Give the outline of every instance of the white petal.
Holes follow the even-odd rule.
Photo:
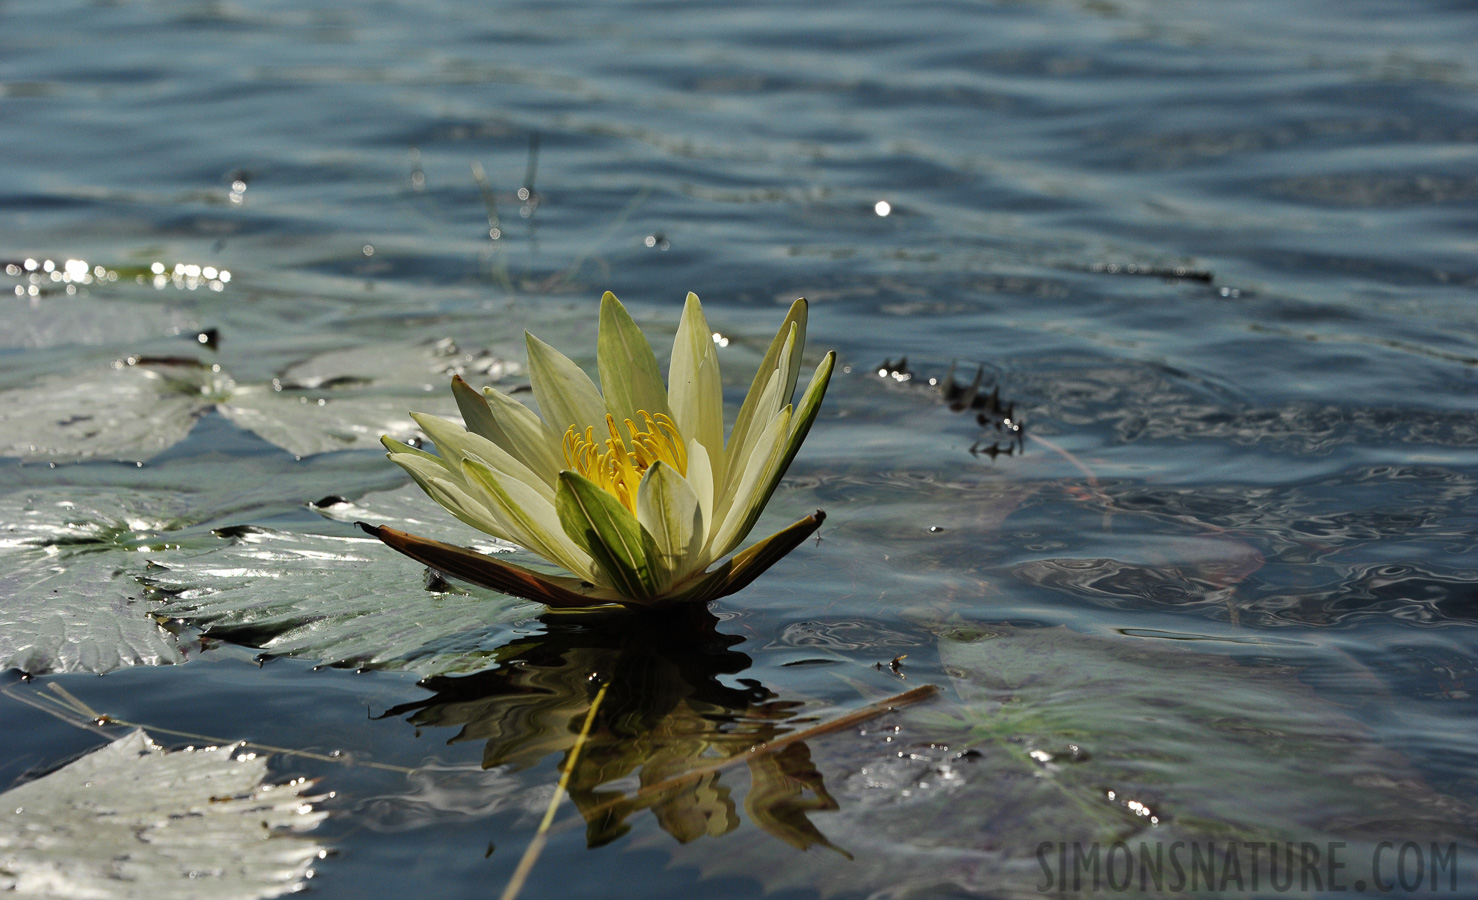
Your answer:
[[[760,444],[759,433],[780,409],[788,404],[787,385],[793,384],[790,362],[792,355],[790,351],[795,335],[793,328],[779,355],[779,361],[759,394],[746,398],[746,406],[753,415],[750,427],[741,432],[737,424],[726,452],[725,471],[721,489],[717,493],[718,516],[725,517],[740,480],[746,471],[749,457]]]
[[[526,334],[529,363],[529,373],[534,393],[544,419],[560,439],[572,425],[582,434],[587,427],[593,427],[597,436],[605,434],[605,404],[594,384],[583,370],[557,350],[530,334]]]
[[[402,467],[431,498],[462,522],[502,540],[517,543],[499,516],[469,494],[460,484],[460,479],[454,480],[440,459],[432,462],[425,457],[409,454],[391,453],[389,459]]]
[[[782,460],[789,435],[791,407],[787,406],[769,420],[756,443],[755,451],[750,455],[722,524],[715,529],[705,553],[706,562],[722,557],[743,541],[753,523],[752,513],[758,513],[756,506],[764,502],[773,472]]]
[[[702,444],[695,438],[688,441],[687,448],[688,458],[686,480],[695,493],[702,516],[702,533],[699,546],[706,546],[711,530],[715,527],[714,482],[708,453]]]
[[[611,292],[607,291],[601,299],[598,345],[598,365],[607,411],[619,422],[627,419],[640,420],[639,411],[670,416],[668,399],[651,345],[622,304]]]
[[[558,435],[535,413],[523,404],[491,387],[486,387],[483,392],[493,415],[510,443],[505,449],[553,489],[557,486],[558,472],[563,468],[562,433]]]
[[[514,533],[513,542],[563,567],[578,577],[593,583],[593,568],[590,557],[571,542],[562,529],[552,499],[547,499],[531,486],[474,460],[470,460],[464,464],[464,473],[469,482],[478,489]]]
[[[723,403],[718,356],[711,332],[696,295],[689,292],[674,342],[668,376],[668,392],[675,423],[685,440],[695,439],[707,450],[714,481],[722,483],[724,454],[723,435]]]
[[[702,548],[703,519],[698,497],[691,486],[673,467],[657,462],[648,469],[639,485],[636,510],[637,520],[653,538],[666,582],[671,582],[689,573]]]
[[[797,453],[817,414],[835,363],[835,351],[826,354],[813,377],[803,397],[800,405],[791,407],[788,433],[783,440],[777,464],[771,466],[758,491],[743,502],[749,507],[748,526],[741,525],[739,541],[743,540],[743,533],[748,532],[757,518],[760,510],[768,501]],[[740,503],[739,499],[731,498],[733,503]]]
[[[548,503],[553,504],[554,489],[506,451],[491,441],[476,434],[466,431],[454,422],[425,414],[411,413],[412,417],[435,443],[445,462],[450,475],[468,487],[462,465],[464,460],[470,458],[477,459],[500,473],[526,484],[547,498]]]
[[[806,301],[802,298],[793,303],[758,369],[738,415],[728,443],[730,448],[747,440],[751,430],[759,430],[774,412],[791,401],[801,356],[804,349],[808,309]],[[787,377],[781,389],[780,398],[775,406],[762,412],[755,409],[755,404],[770,382],[772,373],[783,365],[788,368]],[[734,465],[731,452],[725,466],[726,471]]]

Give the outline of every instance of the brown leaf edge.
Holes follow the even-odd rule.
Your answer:
[[[735,555],[716,569],[696,577],[684,590],[639,602],[607,588],[598,587],[571,577],[545,574],[464,548],[390,528],[360,521],[354,524],[391,548],[450,577],[516,597],[543,603],[555,609],[587,609],[614,604],[630,607],[648,608],[686,603],[706,603],[740,591],[815,533],[825,519],[825,513],[820,510]]]
[[[556,608],[588,608],[618,602],[622,599],[613,592],[569,577],[544,574],[467,549],[383,526],[375,526],[361,521],[354,524],[393,549],[448,576],[519,598],[537,601]]]

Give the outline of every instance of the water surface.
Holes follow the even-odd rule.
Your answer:
[[[821,539],[693,622],[579,624],[525,610],[468,632],[453,672],[377,663],[315,669],[312,651],[256,665],[255,650],[289,625],[184,630],[178,665],[40,675],[17,692],[57,683],[127,721],[411,767],[414,775],[277,756],[275,776],[309,775],[334,792],[312,889],[325,897],[484,896],[505,884],[536,825],[600,676],[614,685],[591,751],[567,806],[524,896],[1037,896],[1039,842],[1137,840],[1346,841],[1355,860],[1380,841],[1457,842],[1466,885],[1477,853],[1473,754],[1477,451],[1475,19],[1454,2],[1030,2],[742,4],[384,2],[331,11],[273,2],[11,3],[0,6],[0,255],[12,266],[0,319],[0,407],[8,417],[8,516],[65,499],[102,518],[155,517],[55,565],[126,586],[165,542],[206,553],[229,543],[211,530],[244,525],[347,539],[355,532],[307,505],[331,495],[369,504],[403,482],[372,442],[413,407],[446,410],[447,365],[516,385],[524,327],[592,364],[597,298],[612,289],[665,347],[688,289],[703,297],[735,404],[787,303],[810,299],[809,360],[834,347],[842,362],[821,415],[761,528],[826,509]],[[922,684],[941,685],[939,699],[626,808],[600,805],[674,772]],[[142,427],[57,425],[37,452],[35,430],[129,373],[129,356],[199,359]],[[0,774],[7,782],[54,768],[102,739],[3,698]],[[7,550],[11,605],[40,604],[24,574],[54,536]],[[70,285],[44,269],[71,258],[120,277]],[[982,405],[953,410],[941,387],[969,384],[981,371]],[[420,572],[385,561],[415,597]],[[142,628],[154,598],[129,605]]]

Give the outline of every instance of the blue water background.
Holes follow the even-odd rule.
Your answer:
[[[500,340],[552,318],[588,360],[599,294],[612,289],[656,332],[672,330],[685,292],[697,291],[715,328],[760,346],[794,297],[811,300],[811,347],[837,349],[843,369],[767,525],[825,506],[823,540],[718,609],[760,681],[781,694],[855,706],[857,679],[893,691],[884,663],[906,651],[911,684],[945,681],[922,618],[1050,626],[1127,641],[1175,638],[1254,666],[1285,666],[1454,804],[1454,828],[1472,826],[1478,570],[1478,380],[1478,22],[1471,4],[1436,0],[752,3],[371,2],[338,8],[279,2],[11,2],[0,7],[0,256],[135,265],[183,261],[231,270],[224,291],[95,286],[85,298],[8,296],[0,371],[5,389],[137,352],[186,352],[198,328],[217,327],[237,378],[270,378],[299,355],[378,338]],[[476,762],[481,748],[375,714],[423,696],[412,675],[321,670],[222,644],[184,666],[55,678],[122,719],[411,765]],[[366,770],[278,760],[280,775],[312,774],[341,799],[324,832],[337,849],[312,882],[320,897],[483,896],[502,887],[536,821],[528,809],[481,807],[471,788],[419,819],[391,801],[406,785]],[[297,459],[210,412],[184,441],[141,469],[130,464],[6,465],[6,488],[205,485],[219,469],[218,524],[307,521],[306,500],[397,486],[402,477],[373,449]],[[535,872],[529,896],[759,896],[761,880],[730,875],[698,885],[647,818],[627,845],[587,851],[577,832],[556,837]],[[8,701],[0,706],[0,780],[57,765],[99,739]],[[962,383],[980,368],[1026,425],[1025,442],[949,409],[927,385],[954,365]],[[497,198],[499,240],[471,170],[480,163]],[[552,758],[518,776],[523,788],[553,783]],[[520,199],[536,135],[535,201]],[[822,649],[851,667],[799,666]],[[1179,268],[1207,279],[1147,277],[1139,270]]]

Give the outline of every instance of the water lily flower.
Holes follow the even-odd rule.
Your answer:
[[[819,511],[707,570],[745,541],[816,418],[834,365],[834,351],[824,357],[798,404],[792,403],[804,342],[808,308],[803,298],[792,305],[758,370],[726,441],[717,350],[696,294],[688,293],[664,386],[654,352],[620,301],[608,291],[602,298],[597,352],[601,391],[575,363],[531,334],[527,336],[530,381],[541,415],[490,386],[480,394],[458,376],[451,384],[464,424],[424,414],[411,415],[436,445],[436,455],[384,437],[390,456],[439,504],[472,527],[524,548],[571,574],[553,575],[396,530],[359,524],[388,545],[447,575],[556,607],[654,606],[680,602],[706,602],[741,589],[816,531],[825,515]]]

